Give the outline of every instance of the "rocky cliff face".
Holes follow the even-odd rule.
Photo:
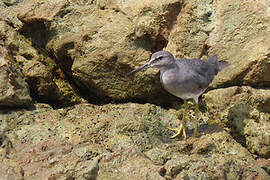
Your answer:
[[[138,1],[102,0],[83,1],[77,0],[70,1],[62,0],[0,0],[0,152],[1,164],[0,171],[0,179],[35,179],[39,178],[70,179],[250,179],[268,179],[270,175],[270,46],[270,2],[266,0],[259,1],[201,0]],[[188,122],[188,139],[169,140],[170,133],[165,127],[174,126],[179,122],[176,114],[181,114],[181,100],[167,93],[160,85],[158,70],[148,69],[126,78],[124,74],[145,63],[152,53],[164,49],[170,51],[177,58],[200,58],[205,59],[216,53],[219,59],[233,64],[219,74],[201,99],[200,137],[191,137],[192,121]],[[195,107],[190,106],[190,115]]]

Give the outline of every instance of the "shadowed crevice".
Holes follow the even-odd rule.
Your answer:
[[[32,41],[34,47],[41,48],[45,48],[45,47],[49,40],[49,32],[48,32],[46,27],[43,21],[34,21],[30,23],[25,23],[21,29],[20,28],[19,33]]]

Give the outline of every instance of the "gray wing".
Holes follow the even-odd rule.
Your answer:
[[[181,59],[177,61],[177,65],[179,66],[181,73],[183,77],[184,78],[180,78],[185,81],[192,89],[206,89],[208,86],[213,80],[216,73],[215,74],[216,69],[215,65],[208,62],[209,61],[205,61],[198,59]]]

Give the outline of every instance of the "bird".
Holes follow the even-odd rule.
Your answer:
[[[173,138],[177,138],[182,132],[184,139],[186,139],[185,122],[187,118],[188,108],[187,99],[193,99],[196,105],[195,112],[194,134],[195,138],[198,134],[198,121],[199,105],[198,107],[199,100],[199,96],[203,94],[218,73],[219,72],[228,67],[230,63],[223,61],[218,61],[216,53],[207,60],[195,59],[185,59],[183,58],[176,60],[172,54],[165,50],[164,50],[153,53],[147,63],[130,72],[125,75],[128,76],[144,69],[149,68],[155,68],[159,69],[160,73],[160,81],[164,89],[173,95],[184,100],[184,107],[183,120],[179,124],[178,128],[167,128],[176,133],[170,137]]]

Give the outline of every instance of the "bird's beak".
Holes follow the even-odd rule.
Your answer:
[[[149,62],[132,71],[126,74],[126,76],[130,75],[139,71],[146,68],[150,67],[151,63],[150,62],[152,61],[149,61]]]

